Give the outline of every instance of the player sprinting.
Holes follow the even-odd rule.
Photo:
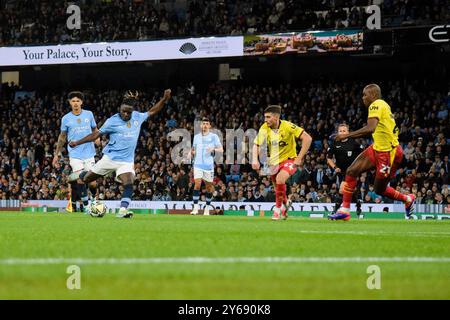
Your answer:
[[[199,210],[199,206],[198,202],[200,197],[200,192],[202,181],[205,182],[207,191],[206,194],[206,205],[204,211],[204,215],[210,215],[209,211],[212,199],[212,195],[214,191],[213,178],[214,180],[214,152],[223,152],[223,148],[218,136],[210,131],[211,125],[208,118],[202,118],[201,127],[202,132],[194,135],[192,153],[194,156],[194,163],[193,167],[195,184],[193,194],[193,209],[191,213],[193,215],[197,215]]]
[[[260,169],[259,155],[263,144],[267,143],[269,154],[269,164],[271,167],[271,179],[275,187],[276,199],[276,204],[272,218],[274,220],[280,220],[280,214],[283,219],[287,219],[287,212],[289,207],[289,203],[286,194],[286,182],[290,176],[296,172],[298,166],[302,165],[306,154],[311,144],[312,140],[311,136],[302,128],[286,120],[280,120],[281,110],[281,106],[275,105],[270,105],[265,109],[264,114],[265,122],[260,128],[257,136],[254,141],[252,167],[255,171]],[[299,154],[296,153],[296,140],[300,140],[302,144]]]
[[[79,91],[73,91],[68,94],[68,101],[71,107],[72,111],[64,115],[61,121],[61,131],[59,135],[55,154],[52,162],[53,166],[57,166],[62,149],[67,141],[78,140],[93,132],[98,131],[94,116],[92,112],[82,108],[84,97],[83,93]],[[94,142],[83,144],[72,148],[68,145],[69,162],[73,172],[80,172],[83,170],[91,170],[95,162],[94,156],[96,152]],[[71,182],[71,194],[72,208],[76,211],[76,204],[78,200],[82,201],[81,211],[85,211],[87,207],[88,203],[87,186],[83,183],[79,184],[75,182]],[[93,182],[89,185],[91,192],[95,192],[95,182]],[[96,144],[101,143],[97,139]]]
[[[73,181],[78,180],[86,184],[110,173],[115,172],[117,181],[123,184],[124,188],[119,211],[117,217],[124,218],[129,218],[134,214],[128,209],[133,193],[133,184],[135,176],[134,165],[134,155],[142,123],[152,116],[160,111],[171,96],[171,89],[166,89],[164,93],[163,97],[152,107],[146,112],[133,111],[138,101],[137,94],[129,92],[125,95],[118,113],[107,119],[99,131],[90,134],[80,140],[70,142],[70,147],[75,147],[95,140],[101,135],[109,135],[109,141],[103,150],[103,157],[95,164],[91,170],[87,171],[72,173],[69,177],[69,181]]]
[[[331,220],[350,220],[350,205],[353,193],[357,183],[357,178],[360,174],[373,168],[376,168],[376,173],[374,187],[376,193],[395,200],[399,200],[405,202],[405,210],[408,218],[414,211],[414,202],[415,198],[413,194],[405,195],[388,186],[390,179],[394,177],[403,157],[403,151],[398,141],[398,134],[399,130],[395,122],[394,116],[389,105],[381,98],[381,90],[379,86],[375,84],[368,84],[363,91],[363,103],[368,109],[368,121],[366,126],[356,131],[345,134],[338,134],[335,141],[341,141],[348,138],[355,138],[365,136],[371,133],[374,142],[360,154],[346,171],[345,181],[342,187],[343,199],[342,205],[336,213],[329,216]]]

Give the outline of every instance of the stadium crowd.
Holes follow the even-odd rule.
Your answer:
[[[352,131],[361,127],[366,123],[367,113],[361,102],[361,93],[365,83],[361,82],[336,83],[332,82],[310,82],[299,85],[284,84],[273,86],[216,83],[204,88],[178,88],[169,104],[155,117],[144,123],[136,152],[135,167],[136,175],[134,200],[192,200],[193,178],[190,164],[176,165],[171,159],[171,153],[177,142],[168,140],[167,134],[178,128],[188,129],[193,138],[195,120],[205,116],[210,118],[215,129],[219,129],[225,138],[225,129],[258,129],[263,122],[263,109],[270,103],[278,103],[283,106],[283,118],[302,126],[312,136],[314,141],[303,168],[289,179],[289,194],[295,202],[334,202],[338,189],[335,173],[326,165],[326,149],[333,143],[330,137],[339,123],[346,122]],[[57,168],[52,167],[51,161],[55,152],[61,117],[71,110],[66,100],[67,92],[37,92],[27,97],[21,95],[18,87],[4,84],[1,91],[0,110],[2,121],[0,129],[0,199],[67,199],[68,192],[64,179],[70,172],[67,156],[63,158]],[[418,203],[450,204],[449,179],[450,127],[448,122],[450,105],[450,88],[438,91],[424,80],[412,81],[400,81],[380,82],[385,98],[392,106],[400,132],[399,139],[404,149],[404,160],[391,184],[404,193],[415,193]],[[236,164],[216,165],[214,201],[274,201],[275,197],[270,179],[253,171],[250,164]],[[85,91],[85,108],[94,112],[98,127],[110,116],[117,112],[123,92],[113,91],[101,92]],[[373,170],[359,178],[354,200],[358,199],[366,203],[379,203],[389,201],[373,192]],[[111,176],[98,180],[99,187],[97,196],[101,199],[120,199],[120,187]],[[141,93],[139,109],[143,111],[148,104],[154,102],[163,92]],[[369,138],[359,140],[366,147],[370,142]],[[103,136],[102,146],[108,142]],[[102,155],[98,148],[97,156]]]
[[[364,28],[367,17],[364,7],[371,3],[380,4],[383,15],[383,26],[417,25],[425,25],[450,21],[450,3],[445,0],[325,0],[321,1],[309,0],[252,0],[248,1],[230,0],[208,1],[204,0],[186,1],[185,5],[176,6],[170,2],[156,6],[144,0],[83,0],[67,2],[63,1],[0,0],[0,46],[35,44],[54,44],[65,43],[133,40],[145,40],[159,38],[214,35],[234,35],[312,29]],[[80,6],[81,14],[81,24],[80,29],[69,30],[66,26],[69,15],[66,11],[68,4],[76,4]]]

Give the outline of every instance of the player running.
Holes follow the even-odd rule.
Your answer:
[[[363,150],[363,146],[352,138],[348,138],[343,140],[335,142],[332,146],[328,148],[327,153],[327,163],[330,167],[336,174],[336,181],[339,187],[344,179],[347,168],[351,165],[356,158]],[[343,123],[338,126],[338,134],[349,134],[349,125],[344,123]],[[339,209],[342,203],[342,198],[340,194],[338,194],[336,203],[334,211],[335,212]]]
[[[279,220],[281,215],[283,219],[287,219],[287,213],[289,206],[288,200],[286,194],[286,182],[290,176],[296,172],[298,166],[302,165],[306,154],[311,144],[312,140],[311,136],[302,128],[286,120],[280,120],[281,110],[281,106],[277,105],[270,105],[265,109],[264,114],[265,122],[260,128],[257,136],[254,141],[252,167],[255,171],[260,169],[259,155],[263,145],[267,145],[269,153],[269,162],[271,179],[275,187],[276,199],[276,206],[273,213],[272,220]],[[299,139],[302,143],[301,149],[298,155],[296,153],[296,140]]]
[[[343,202],[340,208],[336,213],[329,216],[331,220],[350,220],[350,205],[353,193],[357,183],[357,178],[360,174],[373,168],[376,168],[376,175],[374,185],[375,192],[380,195],[383,195],[391,199],[403,201],[405,205],[406,216],[409,217],[414,211],[414,202],[415,198],[413,194],[405,195],[400,193],[388,185],[390,179],[394,177],[397,169],[401,162],[403,157],[403,151],[398,141],[398,128],[396,124],[390,107],[385,101],[381,99],[381,90],[379,86],[375,84],[368,84],[363,91],[363,102],[365,106],[369,108],[368,113],[368,121],[366,126],[356,131],[347,133],[341,133],[336,136],[336,141],[341,141],[350,138],[355,138],[372,134],[374,143],[364,150],[355,160],[347,170],[344,184],[342,188],[343,198]]]
[[[223,148],[219,138],[216,134],[210,132],[211,125],[208,118],[202,118],[201,127],[202,132],[194,136],[192,154],[195,156],[194,161],[194,180],[195,182],[193,194],[193,201],[194,205],[191,214],[193,215],[197,215],[199,210],[199,206],[198,202],[200,197],[200,192],[202,181],[205,182],[207,191],[206,194],[206,205],[204,211],[204,215],[210,215],[209,211],[212,199],[212,194],[214,191],[213,178],[214,180],[214,153],[217,152],[223,153]]]
[[[120,208],[117,217],[122,218],[129,218],[134,214],[128,209],[133,193],[133,184],[135,176],[134,165],[134,155],[142,123],[152,116],[160,111],[171,96],[171,89],[166,89],[163,96],[152,108],[145,112],[134,111],[138,95],[129,92],[125,95],[119,112],[108,119],[99,130],[88,135],[81,140],[73,141],[69,143],[72,148],[95,140],[101,135],[109,135],[109,141],[103,150],[103,157],[94,166],[91,170],[87,171],[72,173],[69,177],[69,181],[73,181],[78,180],[86,184],[110,173],[115,172],[117,181],[123,184],[124,188],[122,196]]]
[[[52,162],[53,166],[57,165],[63,147],[67,140],[69,141],[81,139],[87,135],[98,131],[94,116],[92,112],[82,108],[84,97],[83,93],[78,91],[73,91],[68,94],[68,101],[72,109],[72,111],[63,116],[61,123],[61,131],[59,135],[55,154]],[[90,142],[85,144],[74,147],[68,146],[69,161],[73,172],[80,172],[83,170],[91,170],[95,162],[94,157],[96,153],[94,143]],[[76,204],[78,200],[82,200],[82,204],[79,211],[86,211],[88,203],[87,189],[84,183],[79,184],[75,182],[71,182],[71,194],[72,208],[76,211]],[[95,182],[93,182],[89,185],[91,192],[95,192]],[[99,139],[95,141],[97,145],[101,144]]]

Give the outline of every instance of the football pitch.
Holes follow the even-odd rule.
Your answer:
[[[445,221],[367,220],[352,220],[348,222],[332,222],[324,219],[290,218],[286,221],[273,221],[265,217],[159,215],[136,215],[131,219],[119,219],[109,214],[102,218],[93,218],[80,214],[0,212],[0,299],[450,299],[450,223]],[[80,289],[68,289],[72,287],[78,282]],[[380,288],[372,288],[377,282]]]

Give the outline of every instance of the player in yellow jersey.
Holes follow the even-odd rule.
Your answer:
[[[331,220],[350,220],[350,204],[353,193],[357,183],[357,177],[364,172],[376,168],[376,173],[374,185],[375,192],[379,195],[383,195],[391,199],[403,201],[405,205],[406,214],[408,218],[414,211],[414,202],[415,198],[413,194],[405,195],[400,193],[388,185],[390,180],[394,177],[403,157],[403,151],[398,141],[398,134],[399,130],[395,122],[394,116],[389,105],[381,98],[381,90],[379,86],[375,84],[368,84],[363,91],[363,103],[368,109],[368,121],[366,126],[356,131],[337,135],[335,141],[339,141],[349,138],[355,138],[365,136],[371,134],[374,142],[359,155],[347,170],[345,180],[341,186],[341,190],[343,195],[343,202],[341,207],[336,213],[329,216]]]
[[[264,114],[265,122],[260,128],[257,136],[254,141],[253,150],[252,167],[255,171],[260,169],[259,155],[263,148],[267,145],[269,159],[270,175],[275,188],[276,198],[276,206],[273,213],[272,220],[279,220],[281,215],[283,219],[287,219],[288,201],[286,194],[286,180],[297,171],[297,166],[301,166],[312,141],[311,136],[300,127],[288,121],[280,120],[281,107],[277,105],[270,105],[265,109]],[[296,142],[298,138],[302,142],[302,146],[298,156],[296,152]]]

